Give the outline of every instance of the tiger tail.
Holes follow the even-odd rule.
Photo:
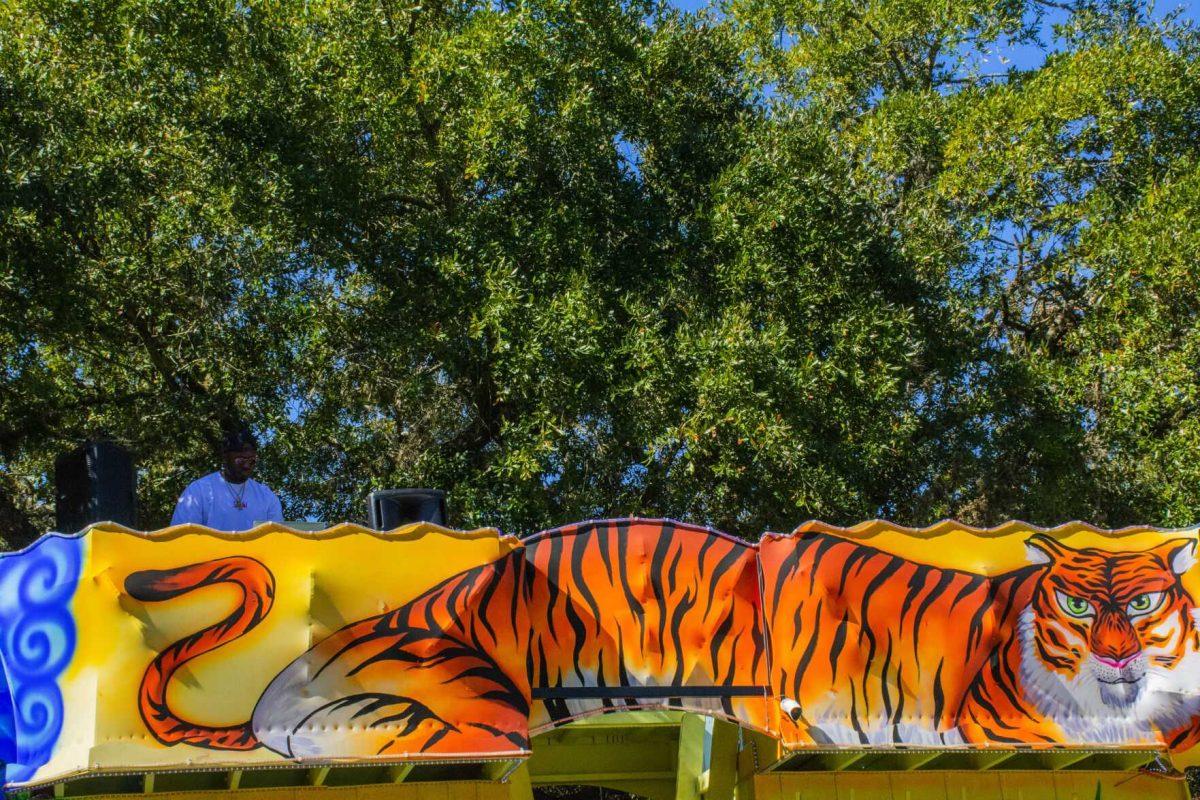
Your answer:
[[[242,591],[243,597],[236,609],[222,620],[176,642],[162,651],[149,666],[140,684],[138,700],[139,712],[147,727],[158,741],[166,745],[182,743],[224,750],[253,750],[261,744],[252,732],[250,721],[228,726],[208,726],[189,722],[172,711],[167,700],[167,687],[175,671],[186,662],[242,636],[259,624],[269,612],[274,602],[275,586],[273,575],[261,562],[249,557],[233,556],[166,570],[144,570],[130,574],[125,581],[125,592],[136,600],[149,602],[169,600],[203,587],[220,584],[232,584]]]

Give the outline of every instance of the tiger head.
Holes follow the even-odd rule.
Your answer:
[[[1200,611],[1180,580],[1197,561],[1195,540],[1175,539],[1144,551],[1122,552],[1072,548],[1039,533],[1026,541],[1030,562],[1045,566],[1022,620],[1022,678],[1036,699],[1073,708],[1075,713],[1096,718],[1115,715],[1169,724],[1163,717],[1179,707],[1181,698],[1196,695],[1196,676],[1200,674]]]

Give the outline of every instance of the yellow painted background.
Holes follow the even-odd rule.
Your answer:
[[[883,520],[872,520],[848,527],[838,527],[815,521],[807,522],[795,529],[794,534],[816,531],[831,533],[858,541],[911,560],[935,566],[965,570],[980,574],[993,575],[1028,565],[1025,542],[1034,533],[1044,533],[1074,548],[1094,547],[1116,551],[1130,551],[1150,548],[1172,539],[1197,539],[1200,528],[1172,529],[1133,527],[1116,530],[1099,529],[1082,522],[1072,522],[1049,529],[1018,521],[1008,522],[994,528],[976,528],[952,521],[943,521],[926,528],[906,528]],[[1184,581],[1193,591],[1200,590],[1200,570],[1193,570]],[[781,534],[767,534],[775,538]]]
[[[52,760],[39,771],[39,778],[83,771],[147,766],[228,765],[283,762],[281,757],[264,749],[244,753],[213,751],[181,744],[168,749],[151,738],[137,712],[137,689],[146,668],[161,648],[226,616],[238,600],[239,592],[231,586],[212,586],[170,601],[143,604],[124,595],[123,584],[129,573],[145,569],[166,569],[235,554],[258,558],[275,574],[276,602],[268,617],[249,634],[185,665],[173,679],[169,699],[176,712],[192,721],[216,725],[247,721],[261,692],[278,672],[318,641],[348,623],[397,607],[454,574],[493,561],[521,545],[491,529],[462,533],[420,523],[386,535],[346,524],[318,533],[297,532],[276,525],[261,526],[247,535],[222,534],[196,526],[181,526],[146,535],[108,526],[93,528],[87,536],[82,575],[73,607],[78,626],[78,651],[61,681],[68,720]],[[799,531],[822,530],[855,539],[919,562],[991,575],[1027,564],[1024,540],[1039,529],[1020,522],[985,531],[947,522],[917,531],[874,520],[847,529],[807,522]],[[1073,522],[1048,532],[1070,546],[1128,550],[1144,549],[1172,538],[1197,538],[1197,529],[1169,531],[1141,528],[1109,532]],[[1200,598],[1200,568],[1184,579],[1194,597]],[[1200,764],[1200,748],[1175,759],[1177,765]]]
[[[943,521],[926,528],[908,528],[881,520],[872,520],[848,527],[839,527],[816,521],[807,522],[796,528],[792,535],[814,532],[830,533],[857,541],[916,562],[988,575],[1003,573],[1029,564],[1024,542],[1035,533],[1044,533],[1073,548],[1091,547],[1119,552],[1144,550],[1174,539],[1198,539],[1200,528],[1166,529],[1145,526],[1111,530],[1100,529],[1082,522],[1072,522],[1049,529],[1014,520],[993,528],[976,528],[953,521]],[[1200,603],[1200,565],[1183,577],[1184,587]],[[1200,748],[1194,748],[1184,753],[1172,755],[1172,761],[1178,766],[1200,766]],[[763,538],[786,538],[780,534],[769,534]],[[1196,675],[1196,691],[1200,693],[1200,675]]]
[[[221,725],[247,721],[259,696],[274,676],[312,645],[348,623],[392,609],[456,573],[498,559],[520,543],[491,529],[462,533],[419,523],[385,535],[347,524],[319,533],[296,532],[276,525],[263,525],[246,535],[221,534],[198,526],[179,526],[147,535],[102,526],[91,529],[74,611],[78,626],[78,650],[62,681],[68,722],[52,761],[38,772],[43,776],[82,769],[177,764],[279,763],[284,759],[266,749],[240,753],[177,745],[168,749],[150,737],[137,711],[137,690],[145,670],[161,648],[226,616],[239,600],[240,590],[228,585],[211,586],[166,602],[142,603],[124,595],[123,583],[130,573],[145,569],[166,569],[236,554],[257,558],[276,576],[275,604],[265,620],[245,636],[183,666],[172,680],[168,699],[176,713],[191,721]]]
[[[992,528],[975,528],[951,521],[941,522],[927,528],[906,528],[883,520],[873,520],[849,527],[838,527],[815,521],[800,525],[791,535],[813,532],[830,533],[854,540],[913,561],[939,567],[958,569],[986,575],[994,575],[1029,565],[1025,542],[1034,533],[1044,533],[1074,549],[1091,547],[1119,552],[1148,549],[1174,539],[1197,541],[1200,536],[1200,528],[1172,529],[1133,527],[1117,530],[1102,530],[1078,521],[1047,529],[1016,521]],[[1183,577],[1185,587],[1200,603],[1200,565]],[[782,538],[781,534],[767,534],[774,538]]]

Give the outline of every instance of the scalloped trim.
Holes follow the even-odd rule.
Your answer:
[[[848,526],[836,526],[817,520],[806,521],[789,533],[768,532],[763,535],[763,539],[772,538],[777,539],[817,532],[849,537],[871,536],[881,533],[900,533],[922,538],[931,538],[953,532],[964,532],[983,537],[1000,537],[1019,532],[1036,532],[1060,537],[1083,532],[1114,538],[1146,533],[1181,534],[1197,534],[1197,527],[1165,528],[1153,526],[1129,526],[1117,529],[1101,528],[1082,521],[1070,521],[1049,528],[1018,520],[1010,520],[993,527],[978,527],[950,519],[945,519],[923,528],[902,526],[887,520],[875,519]]]
[[[753,548],[757,543],[730,534],[710,526],[688,523],[668,518],[647,518],[631,516],[629,517],[603,518],[594,518],[555,527],[521,537],[520,541],[526,545],[548,538],[574,534],[581,528],[589,525],[634,524],[669,525],[690,532],[711,535],[745,546]]]
[[[78,533],[48,532],[20,551],[0,553],[0,558],[27,553],[48,538],[80,539],[93,532],[121,534],[149,540],[174,540],[185,536],[200,535],[230,541],[253,541],[269,534],[284,533],[301,538],[316,540],[326,540],[364,534],[386,541],[410,541],[420,539],[431,534],[438,534],[465,541],[485,539],[493,539],[515,548],[521,545],[519,538],[502,532],[495,528],[482,528],[469,531],[455,530],[431,523],[413,523],[388,531],[378,531],[353,523],[342,523],[317,531],[295,529],[279,523],[270,522],[261,524],[249,530],[236,532],[221,531],[197,524],[182,524],[152,531],[139,531],[111,521],[92,524]]]

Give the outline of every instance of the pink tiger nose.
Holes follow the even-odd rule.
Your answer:
[[[1117,659],[1110,658],[1096,655],[1096,658],[1100,663],[1118,670],[1126,666],[1134,660],[1138,654],[1136,653],[1126,657]]]

